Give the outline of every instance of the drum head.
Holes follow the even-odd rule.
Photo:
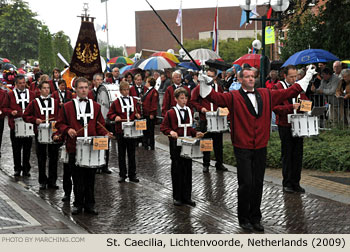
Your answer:
[[[103,116],[106,120],[107,117],[107,114],[113,101],[117,99],[117,95],[120,95],[119,90],[117,86],[113,84],[107,84],[103,83],[98,89],[98,91],[96,99],[97,103],[101,105],[101,112]]]

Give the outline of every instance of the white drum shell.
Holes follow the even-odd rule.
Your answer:
[[[191,159],[198,159],[203,157],[203,152],[200,151],[200,141],[199,139],[195,139],[187,138],[190,140],[182,139],[178,139],[178,145],[181,145],[181,151],[180,156],[184,158]]]
[[[104,136],[96,136],[92,137],[87,137],[89,138],[81,137],[77,137],[76,146],[76,165],[81,167],[88,168],[98,168],[104,166],[106,163],[105,154],[105,150],[93,150],[93,138],[104,138]]]
[[[97,95],[97,100],[96,98],[97,103],[101,105],[101,112],[105,120],[107,117],[107,116],[109,109],[111,105],[120,95],[119,85],[103,83],[101,87],[99,87]]]
[[[136,130],[135,121],[147,121],[144,119],[142,120],[137,120],[130,122],[122,122],[122,127],[125,139],[126,138],[139,138],[143,136],[143,131],[141,130]]]
[[[307,137],[314,136],[319,134],[318,119],[316,116],[309,116],[302,114],[291,114],[287,116],[291,117],[289,119],[291,124],[292,136],[295,137]]]
[[[23,118],[16,118],[14,119],[15,125],[15,137],[22,138],[26,137],[30,137],[34,136],[33,124],[29,123],[25,123],[23,120]]]
[[[52,133],[53,135],[52,129],[52,125],[51,123],[49,124],[39,124],[38,127],[38,142],[42,144],[55,144],[55,143],[52,138]]]
[[[220,132],[224,132],[228,131],[228,129],[227,116],[220,116],[216,113],[218,112],[206,112],[207,126],[207,132],[216,132],[216,133]]]
[[[64,144],[60,149],[60,161],[63,163],[68,164],[69,160],[69,155],[67,151],[66,152],[66,147]]]

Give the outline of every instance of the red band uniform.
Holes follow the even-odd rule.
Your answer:
[[[177,88],[182,87],[186,89],[189,95],[188,100],[189,98],[189,102],[191,98],[191,93],[190,89],[186,86],[181,84],[182,85],[175,85],[173,82],[173,84],[169,86],[166,90],[164,94],[162,108],[161,114],[163,118],[169,109],[173,107],[177,104],[175,99],[174,96],[174,92]],[[186,104],[190,107],[191,107],[191,103]]]

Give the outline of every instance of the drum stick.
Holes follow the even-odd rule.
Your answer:
[[[97,122],[103,129],[109,133],[111,133],[103,124],[97,121]],[[115,139],[115,136],[110,137],[113,139]]]
[[[56,118],[49,118],[46,120],[44,120],[45,122],[48,121],[55,119]]]
[[[86,128],[88,125],[85,126],[76,131],[76,135],[77,134]]]

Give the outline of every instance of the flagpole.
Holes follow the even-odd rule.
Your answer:
[[[110,58],[109,42],[109,36],[108,29],[109,31],[108,18],[108,11],[107,4],[108,0],[105,0],[106,14],[106,25],[107,39],[107,43],[106,56],[108,61]]]
[[[182,0],[181,0],[180,4],[181,14],[181,44],[183,44],[183,20],[182,15],[183,17],[182,6]]]
[[[217,25],[217,53],[219,56],[219,13],[218,4],[218,0],[217,1],[217,21],[216,19]]]

